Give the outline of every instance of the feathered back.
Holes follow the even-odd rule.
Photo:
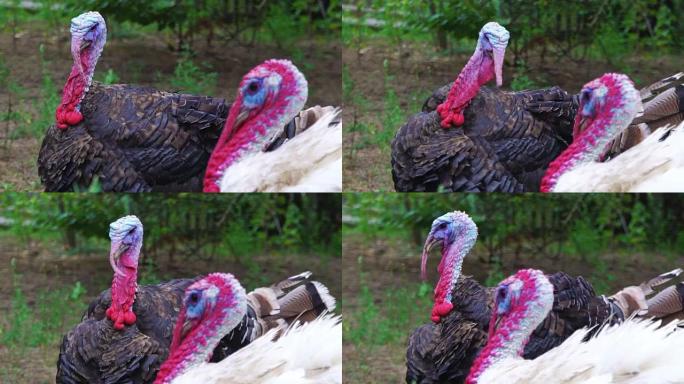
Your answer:
[[[540,90],[517,92],[508,92],[483,87],[465,110],[465,125],[443,129],[440,125],[440,117],[434,109],[442,101],[448,89],[444,87],[430,97],[423,106],[423,112],[413,116],[398,130],[392,143],[392,171],[395,189],[399,191],[436,191],[440,185],[449,191],[487,191],[520,192],[538,187],[544,169],[571,141],[572,124],[578,101],[558,87]]]

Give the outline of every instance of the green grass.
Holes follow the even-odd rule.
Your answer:
[[[407,336],[409,331],[426,321],[432,301],[431,297],[432,287],[424,283],[409,283],[400,288],[386,291],[379,297],[375,297],[365,281],[367,277],[362,272],[360,292],[358,299],[357,309],[345,312],[345,329],[343,335],[345,341],[353,343],[358,347],[366,347],[379,346],[391,343],[403,342]],[[383,303],[382,307],[375,303]]]
[[[55,111],[60,101],[57,90],[58,89],[47,68],[48,62],[45,57],[45,48],[42,43],[39,47],[39,56],[42,73],[40,95],[37,100],[26,100],[26,102],[35,104],[36,108],[36,115],[31,115],[27,114],[25,120],[28,124],[19,125],[12,133],[13,138],[29,136],[40,138],[48,127],[54,122]]]
[[[201,94],[208,95],[215,94],[218,75],[216,72],[210,72],[210,68],[208,64],[197,65],[187,56],[180,58],[177,62],[173,75],[170,80],[170,84],[176,90],[194,94]]]
[[[0,343],[11,348],[20,348],[43,346],[57,343],[63,335],[65,324],[71,324],[76,322],[86,308],[83,298],[87,290],[78,281],[72,288],[52,289],[43,289],[38,292],[30,305],[23,291],[21,275],[16,272],[16,265],[13,259],[11,266],[14,291],[10,300],[11,306],[7,318],[7,324],[3,324],[0,329]]]

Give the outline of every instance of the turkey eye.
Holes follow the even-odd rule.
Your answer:
[[[255,94],[259,89],[259,83],[255,81],[249,84],[247,89],[250,94]]]
[[[504,300],[506,297],[506,290],[504,289],[500,289],[498,293],[498,297],[499,301]]]
[[[584,102],[588,102],[591,97],[591,91],[589,90],[584,90],[582,93],[582,101]]]
[[[447,227],[447,223],[443,222],[437,227],[440,229],[445,229]]]
[[[190,303],[192,304],[196,304],[199,300],[199,294],[196,292],[192,292],[189,298]]]

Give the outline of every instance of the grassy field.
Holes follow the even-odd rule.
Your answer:
[[[347,43],[342,48],[345,133],[344,138],[344,189],[350,191],[393,191],[390,161],[390,144],[396,132],[409,116],[419,112],[424,101],[434,90],[454,80],[471,55],[475,42],[465,42],[449,53],[438,51],[430,41],[404,41],[397,43],[378,37],[370,37],[361,42]],[[541,61],[540,57],[531,55],[524,69],[515,69],[508,60],[504,66],[504,80],[503,89],[530,89],[557,85],[569,92],[578,92],[585,83],[607,72],[621,71],[629,75],[639,88],[672,74],[683,70],[681,56],[662,54],[634,53],[618,68],[601,61],[567,62]]]
[[[183,56],[172,51],[173,41],[167,33],[158,32],[153,28],[122,27],[110,25],[109,38],[95,72],[95,80],[111,83],[128,83],[154,87],[170,91],[182,91],[224,97],[231,100],[242,77],[254,66],[269,58],[289,58],[303,71],[309,83],[309,105],[341,105],[341,82],[340,41],[320,36],[311,36],[286,47],[263,43],[252,46],[216,41],[210,46],[202,39],[195,42],[193,56]],[[54,111],[60,99],[60,93],[72,64],[69,45],[68,22],[59,31],[47,31],[39,21],[32,21],[21,25],[15,35],[5,32],[0,33],[0,190],[33,191],[41,189],[37,172],[36,161],[43,134],[54,119]]]
[[[369,236],[351,228],[346,228],[343,245],[344,305],[343,314],[345,319],[344,346],[344,371],[345,383],[353,384],[370,383],[398,383],[404,381],[405,369],[405,355],[408,338],[413,329],[429,320],[433,289],[432,284],[437,278],[438,251],[428,263],[428,283],[420,283],[420,258],[421,246],[407,240],[405,236]],[[579,255],[563,254],[553,257],[548,257],[541,253],[525,252],[525,256],[515,257],[516,251],[506,247],[501,255],[503,264],[500,270],[492,270],[487,261],[487,252],[482,245],[477,245],[464,262],[463,273],[474,276],[478,281],[489,286],[495,285],[503,278],[524,267],[534,267],[549,272],[561,271],[586,277],[594,286],[598,294],[611,294],[628,285],[636,284],[676,267],[684,266],[684,256],[676,256],[654,252],[625,252],[605,253],[597,256],[608,267],[599,273],[592,262]]]
[[[60,241],[25,241],[0,233],[0,314],[0,382],[5,383],[29,383],[34,384],[53,383],[56,372],[56,363],[62,336],[79,321],[88,303],[111,284],[112,272],[108,262],[108,245],[105,241],[95,242],[76,250],[65,251]],[[212,260],[169,260],[165,258],[150,260],[163,267],[142,266],[139,273],[139,282],[149,283],[219,271],[233,272],[247,290],[308,270],[314,271],[314,277],[328,286],[335,297],[341,297],[341,260],[333,255],[309,254],[282,254],[275,252],[249,256],[249,262],[241,262],[225,255],[218,255]]]

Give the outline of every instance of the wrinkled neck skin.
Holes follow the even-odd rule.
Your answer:
[[[89,88],[92,82],[95,67],[103,48],[104,42],[102,36],[95,42],[82,52],[73,52],[74,63],[63,90],[61,102],[57,108],[56,113],[56,123],[58,128],[63,129],[80,123],[83,119],[80,109],[80,104]]]
[[[553,192],[560,178],[566,173],[586,164],[598,161],[601,155],[612,140],[624,130],[631,122],[634,116],[628,109],[618,106],[588,121],[589,127],[573,140],[572,144],[565,149],[549,166],[542,180],[540,190],[542,192]],[[579,111],[576,117],[575,126],[578,126],[581,117]]]
[[[465,384],[476,384],[483,373],[497,363],[510,358],[521,358],[530,336],[536,327],[544,320],[551,308],[553,301],[553,289],[549,283],[546,289],[535,290],[530,297],[522,297],[521,302],[525,303],[503,317],[498,328],[494,328],[496,313],[496,308],[493,309],[493,315],[490,321],[490,327],[487,345],[481,350],[473,364]],[[537,283],[538,288],[541,285]]]
[[[455,81],[450,90],[447,99],[436,108],[441,118],[441,127],[447,128],[453,125],[458,127],[464,123],[464,110],[472,99],[476,96],[481,86],[494,78],[494,62],[492,58],[484,53],[479,40],[478,44],[474,53]]]
[[[477,231],[475,227],[466,229],[464,234],[456,236],[455,240],[448,246],[443,247],[442,252],[442,258],[438,267],[438,272],[440,277],[434,291],[434,302],[431,314],[432,322],[439,323],[441,319],[450,313],[453,308],[452,296],[454,287],[461,273],[463,261],[474,245],[477,238]]]
[[[231,331],[239,324],[246,313],[246,295],[238,294],[232,297],[223,297],[224,304],[216,303],[224,309],[221,316],[214,316],[202,320],[201,324],[184,336],[181,335],[182,326],[185,320],[185,312],[181,312],[176,325],[170,349],[170,355],[161,367],[154,384],[168,384],[190,370],[208,362],[211,358],[212,352],[218,345],[221,339]]]
[[[114,328],[118,330],[122,329],[127,325],[131,325],[135,323],[136,318],[133,312],[133,307],[137,286],[137,262],[142,244],[141,240],[121,255],[117,266],[122,274],[115,272],[111,289],[111,305],[106,311],[107,316],[113,323]]]

